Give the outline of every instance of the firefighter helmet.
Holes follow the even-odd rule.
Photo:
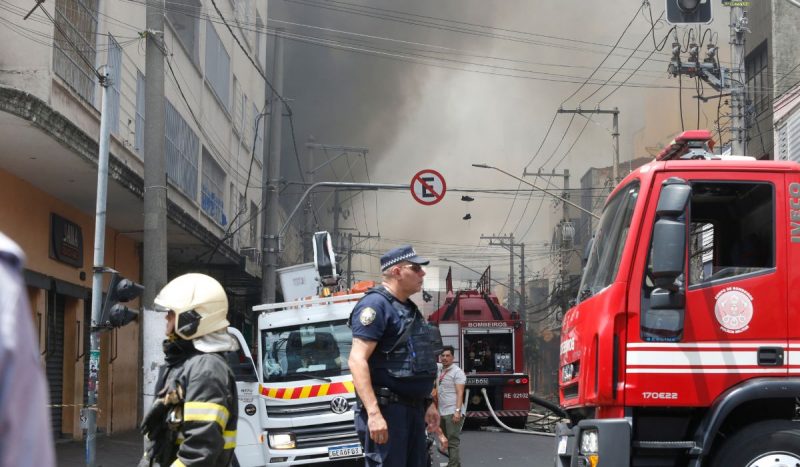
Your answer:
[[[228,327],[229,323],[226,318],[228,307],[228,302],[226,294],[219,282],[207,275],[196,273],[189,273],[178,277],[169,282],[159,293],[154,301],[155,305],[162,310],[172,310],[175,314],[175,334],[184,339],[191,340]]]

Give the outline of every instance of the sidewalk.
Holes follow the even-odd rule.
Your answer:
[[[136,430],[112,435],[98,434],[96,441],[96,463],[98,467],[135,467],[141,458],[143,450],[142,435]],[[86,465],[85,448],[85,441],[64,441],[56,441],[55,447],[56,459],[58,467],[77,467]]]

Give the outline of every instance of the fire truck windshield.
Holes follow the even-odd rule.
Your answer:
[[[599,221],[594,235],[594,239],[581,282],[579,300],[583,300],[597,293],[612,283],[615,278],[630,225],[639,190],[639,181],[634,181],[621,190],[607,203]]]
[[[264,330],[261,337],[263,345],[263,369],[265,382],[292,381],[309,377],[320,378],[345,375],[350,373],[347,363],[351,347],[352,335],[345,320],[330,322],[324,322]]]

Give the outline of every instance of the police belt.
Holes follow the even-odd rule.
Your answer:
[[[392,403],[399,403],[414,408],[427,408],[432,399],[428,397],[411,397],[398,394],[386,387],[373,386],[373,390],[379,406],[387,406]],[[361,399],[357,397],[358,403],[363,406]]]

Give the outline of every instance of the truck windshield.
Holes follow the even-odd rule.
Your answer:
[[[616,194],[607,204],[599,220],[592,246],[584,272],[580,288],[579,300],[583,300],[597,293],[612,283],[615,278],[630,225],[639,190],[639,181],[634,181]]]
[[[265,382],[291,381],[304,379],[345,375],[351,373],[347,364],[352,342],[352,335],[345,320],[309,324],[266,330],[262,331],[263,367]]]

